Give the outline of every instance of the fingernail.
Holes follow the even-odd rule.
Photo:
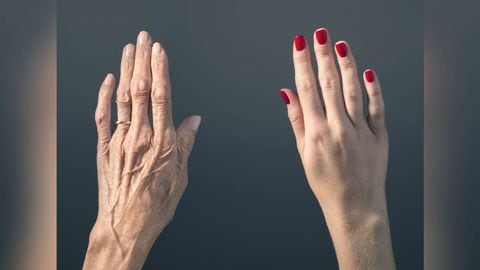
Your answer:
[[[306,42],[305,44],[305,39],[303,35],[296,35],[294,39],[295,47],[297,51],[301,51],[305,48]]]
[[[125,48],[124,52],[125,56],[133,56],[134,52],[134,45],[132,44],[128,44]]]
[[[143,44],[145,44],[149,42],[150,36],[146,31],[141,31],[138,36],[138,43]]]
[[[287,94],[282,90],[280,90],[280,95],[285,103],[285,104],[289,105],[287,104],[290,104],[290,101]]]
[[[190,123],[190,128],[196,132],[198,131],[200,124],[202,119],[201,116],[195,115],[197,116],[193,116],[192,119]]]
[[[110,74],[107,74],[103,82],[104,85],[112,85],[114,80],[114,78],[113,74],[109,73]]]
[[[369,81],[370,83],[375,81],[375,74],[373,70],[371,69],[369,69],[365,71],[365,77],[368,83]]]
[[[341,41],[343,42],[338,42],[335,46],[336,50],[340,57],[346,57],[348,54],[348,48],[345,42]]]
[[[157,55],[161,53],[162,49],[162,46],[157,42],[153,44],[152,53]]]
[[[328,37],[327,30],[324,28],[319,28],[315,33],[316,38],[318,43],[321,45],[325,44],[327,41]]]

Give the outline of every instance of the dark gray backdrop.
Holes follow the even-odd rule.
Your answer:
[[[174,119],[177,124],[188,115],[198,113],[204,118],[190,162],[190,183],[173,220],[155,243],[144,269],[333,269],[337,267],[333,249],[321,212],[308,186],[295,148],[294,139],[278,89],[285,86],[294,88],[291,49],[293,36],[302,32],[309,38],[317,27],[328,27],[334,40],[344,39],[350,42],[361,70],[371,66],[378,71],[384,91],[390,140],[390,157],[387,188],[393,242],[398,269],[423,269],[423,52],[422,2],[414,0],[402,1],[219,1],[81,1],[66,0],[58,2],[58,269],[79,269],[82,264],[89,233],[97,212],[96,135],[93,118],[98,86],[107,72],[118,74],[121,49],[126,42],[134,42],[138,31],[146,30],[166,46],[170,58],[174,105]]]

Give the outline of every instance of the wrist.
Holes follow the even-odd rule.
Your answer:
[[[355,234],[359,232],[371,231],[372,233],[389,228],[388,219],[388,214],[385,196],[384,193],[361,199],[351,196],[340,196],[334,199],[319,201],[323,213],[330,231],[338,231],[344,234]]]
[[[340,215],[345,217],[354,216],[359,216],[366,217],[371,214],[376,215],[387,214],[387,208],[385,190],[383,186],[375,186],[375,189],[371,186],[363,186],[339,185],[333,188],[321,188],[313,189],[315,195],[325,215]]]
[[[95,224],[89,236],[89,242],[83,269],[141,269],[154,241],[140,237],[131,238],[119,233],[106,226]]]
[[[359,203],[359,205],[354,205],[347,203],[329,203],[331,205],[321,204],[328,228],[334,245],[338,260],[340,269],[395,269],[393,254],[391,243],[388,214],[385,199],[372,201],[367,204]]]

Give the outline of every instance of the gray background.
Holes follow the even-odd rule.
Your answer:
[[[90,229],[96,217],[97,193],[95,154],[96,136],[93,117],[98,87],[107,71],[117,74],[122,45],[134,41],[138,30],[147,30],[166,46],[170,58],[174,105],[174,119],[176,123],[191,114],[198,113],[204,118],[190,162],[190,183],[173,220],[156,242],[145,265],[145,269],[279,269],[333,269],[337,267],[333,249],[321,212],[305,180],[284,106],[278,94],[278,88],[286,86],[294,88],[291,54],[292,41],[295,34],[303,33],[310,38],[313,31],[320,26],[328,27],[334,40],[344,39],[350,42],[361,70],[371,66],[378,71],[384,90],[390,139],[390,157],[387,188],[393,242],[398,269],[423,269],[423,263],[423,61],[422,44],[423,40],[422,1],[261,1],[83,1],[63,0],[58,6],[58,269],[79,269],[82,264]]]

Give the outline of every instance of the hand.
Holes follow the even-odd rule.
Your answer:
[[[113,74],[108,74],[100,89],[95,117],[98,134],[97,159],[99,190],[99,209],[97,219],[91,233],[84,269],[140,269],[153,243],[172,218],[178,203],[187,185],[187,161],[193,146],[196,132],[202,119],[198,115],[187,118],[175,131],[171,113],[171,95],[167,55],[164,48],[158,43],[153,44],[150,36],[146,31],[138,34],[137,45],[129,44],[124,47],[121,65],[121,73],[117,91],[118,124],[115,132],[111,135],[111,100],[115,83]],[[149,105],[152,109],[152,128],[150,124],[148,113]]]
[[[385,183],[388,155],[388,138],[384,120],[384,104],[380,85],[375,72],[371,70],[364,71],[364,82],[368,98],[368,116],[365,116],[362,89],[357,73],[356,63],[349,45],[343,41],[335,43],[337,59],[341,74],[341,81],[336,67],[333,49],[327,29],[321,28],[314,33],[314,48],[318,69],[318,76],[321,92],[317,89],[317,80],[314,74],[308,45],[303,36],[295,36],[293,54],[295,77],[298,94],[288,89],[282,89],[280,93],[287,104],[288,114],[295,136],[298,149],[306,174],[310,186],[322,208],[332,237],[341,269],[394,269],[388,225],[388,219],[385,196]]]

